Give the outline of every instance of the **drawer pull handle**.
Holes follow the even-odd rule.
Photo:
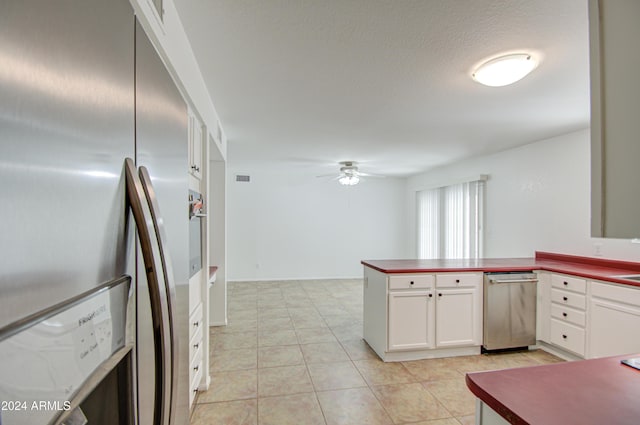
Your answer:
[[[563,317],[567,317],[568,314],[565,312],[562,313]]]
[[[563,339],[567,339],[567,335],[565,334],[562,335]]]
[[[564,301],[568,301],[568,297],[564,296],[563,299]]]
[[[198,366],[196,366],[192,369],[197,372],[199,369],[199,364]]]

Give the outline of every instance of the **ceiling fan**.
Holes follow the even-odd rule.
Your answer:
[[[338,163],[340,164],[339,175],[331,174],[321,175],[316,177],[327,177],[334,176],[334,180],[338,180],[339,184],[351,186],[359,183],[361,177],[378,177],[382,178],[383,176],[360,172],[357,165],[357,162],[353,161],[342,161]]]

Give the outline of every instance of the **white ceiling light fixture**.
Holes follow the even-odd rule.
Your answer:
[[[335,181],[336,180],[342,185],[349,186],[353,186],[361,182],[363,177],[368,178],[385,178],[385,176],[361,172],[357,166],[355,161],[343,161],[339,163],[340,167],[338,175],[332,174],[319,175],[318,178],[333,177],[331,180]]]
[[[354,162],[349,161],[345,161],[340,163],[342,166],[340,169],[341,175],[338,180],[340,184],[350,186],[358,184],[360,180],[359,176],[360,174],[357,167]]]
[[[509,54],[495,58],[483,63],[473,72],[472,77],[474,80],[484,85],[494,87],[500,87],[515,83],[523,78],[537,67],[538,62],[532,55],[525,53],[519,53],[515,54]]]

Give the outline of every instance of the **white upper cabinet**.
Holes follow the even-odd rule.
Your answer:
[[[591,72],[592,208],[592,237],[633,238],[640,237],[640,198],[637,191],[640,183],[640,83],[637,78],[640,67],[640,0],[589,0]]]
[[[199,119],[194,114],[190,109],[189,112],[188,130],[189,150],[189,172],[198,179],[201,179],[202,175],[203,157],[203,138],[205,133],[203,130],[203,126]]]

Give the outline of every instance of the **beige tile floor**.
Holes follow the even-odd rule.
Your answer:
[[[483,355],[393,363],[383,363],[362,339],[362,280],[318,280],[314,281],[242,282],[229,284],[228,310],[229,326],[211,328],[211,388],[198,395],[191,420],[192,425],[374,425],[378,424],[455,425],[474,424],[475,399],[465,385],[464,376],[465,372],[536,365],[562,361],[542,351],[493,355]]]

